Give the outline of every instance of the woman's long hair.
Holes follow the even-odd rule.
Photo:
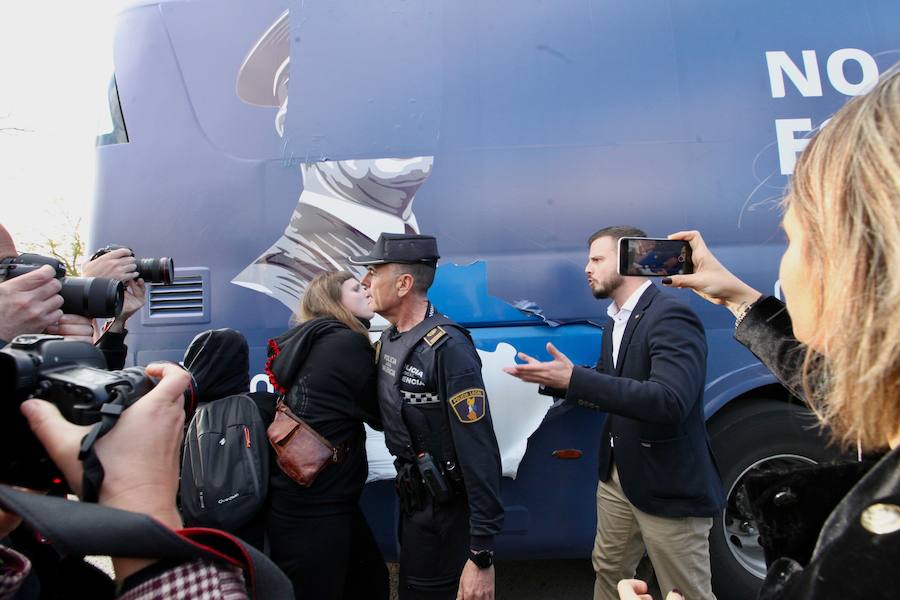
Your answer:
[[[299,312],[299,320],[303,322],[320,317],[332,317],[347,325],[350,329],[368,337],[368,331],[361,321],[350,312],[341,302],[342,294],[342,285],[346,281],[355,277],[352,273],[344,271],[319,273],[310,282],[300,301]]]
[[[794,210],[805,237],[804,255],[809,265],[809,285],[816,302],[816,352],[807,352],[802,371],[803,391],[818,416],[831,428],[837,440],[845,447],[858,442],[866,449],[884,448],[888,440],[900,433],[900,245],[900,64],[893,67],[868,94],[851,99],[812,139],[798,161],[785,204]]]

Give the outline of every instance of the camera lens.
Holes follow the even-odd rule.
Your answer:
[[[117,317],[121,312],[124,300],[124,285],[116,279],[68,277],[62,279],[62,287],[60,294],[65,301],[62,307],[63,313],[76,314],[92,318]]]
[[[28,353],[9,348],[0,351],[0,382],[3,397],[14,398],[18,402],[24,400],[35,388],[37,381],[36,363]]]
[[[140,278],[147,282],[160,283],[171,285],[174,281],[174,263],[173,258],[163,257],[156,259],[152,258],[146,259],[141,259],[137,261],[137,269]]]

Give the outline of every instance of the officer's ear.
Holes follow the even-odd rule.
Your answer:
[[[397,293],[399,297],[403,297],[412,292],[414,281],[413,276],[409,273],[402,273],[396,278]]]

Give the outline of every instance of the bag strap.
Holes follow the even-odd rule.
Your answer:
[[[279,398],[276,404],[276,413],[281,412],[300,427],[309,432],[312,437],[330,450],[333,455],[333,462],[338,462],[339,448],[330,442],[330,441],[320,434],[311,426],[293,412],[283,398]]]
[[[105,476],[104,468],[97,455],[94,444],[99,439],[109,432],[117,422],[122,412],[136,402],[140,396],[127,395],[120,390],[114,390],[114,398],[100,407],[100,420],[94,424],[86,435],[82,438],[78,457],[82,462],[83,471],[82,482],[82,498],[87,502],[96,502],[99,497],[99,491]]]
[[[63,498],[31,493],[0,484],[0,506],[19,515],[22,519],[48,539],[57,551],[64,555],[105,555],[141,558],[180,559],[185,560],[204,559],[240,567],[244,571],[246,584],[251,597],[263,599],[293,597],[291,582],[270,559],[248,544],[222,531],[203,528],[187,528],[174,532],[148,515],[106,507],[91,503],[70,501]]]

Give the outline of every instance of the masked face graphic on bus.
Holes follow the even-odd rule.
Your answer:
[[[234,283],[274,297],[293,311],[309,282],[318,273],[344,269],[362,277],[360,267],[349,264],[347,256],[368,253],[381,232],[418,233],[419,227],[412,209],[415,193],[431,173],[433,156],[311,162],[300,165],[304,185],[296,206],[281,236],[265,251],[233,279]],[[278,108],[275,123],[276,132],[283,136],[288,103],[288,84],[290,77],[289,11],[285,11],[259,39],[248,54],[237,75],[237,97],[249,104]]]

